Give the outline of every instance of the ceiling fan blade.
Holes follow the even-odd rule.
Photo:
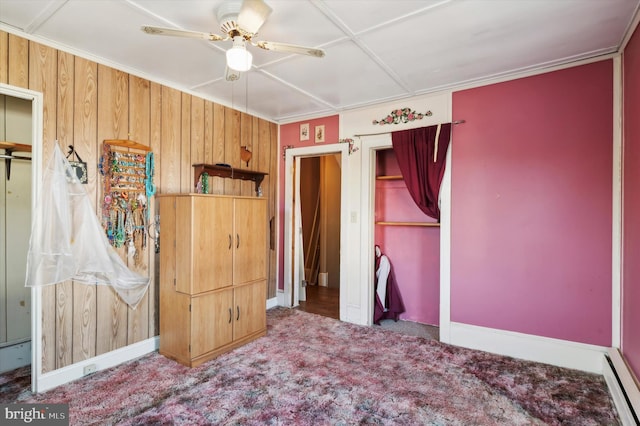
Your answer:
[[[169,28],[152,26],[142,26],[141,29],[145,33],[153,35],[158,35],[173,36],[190,38],[201,39],[211,41],[217,41],[226,40],[227,38],[218,35],[213,33],[198,32],[196,31],[181,30]]]
[[[272,8],[266,4],[263,0],[244,0],[241,7],[238,17],[238,27],[247,32],[255,35],[272,12]]]
[[[259,41],[252,44],[263,49],[268,50],[280,52],[284,52],[308,55],[320,58],[325,56],[325,50],[308,47],[285,43],[265,41]]]

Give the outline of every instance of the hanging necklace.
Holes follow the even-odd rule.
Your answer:
[[[124,221],[124,211],[120,209],[117,212],[117,226],[115,238],[115,246],[120,247],[124,244],[125,240]]]

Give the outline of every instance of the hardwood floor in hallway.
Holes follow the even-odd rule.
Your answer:
[[[339,319],[339,306],[340,308],[339,297],[340,289],[320,286],[316,285],[308,285],[306,288],[306,301],[300,301],[298,309],[303,311],[337,319]]]

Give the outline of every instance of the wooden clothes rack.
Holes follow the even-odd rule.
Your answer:
[[[111,139],[107,140],[104,140],[104,143],[111,146],[115,146],[122,147],[130,149],[135,149],[144,151],[148,152],[152,150],[149,146],[141,144],[137,142],[129,140],[117,139]]]

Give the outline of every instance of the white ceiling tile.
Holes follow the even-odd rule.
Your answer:
[[[21,0],[2,0],[0,3],[0,21],[17,29],[26,30],[34,20],[36,20],[41,13],[50,9],[60,2],[55,0],[33,0],[29,1]]]
[[[357,34],[406,17],[415,14],[422,14],[431,9],[447,3],[450,0],[397,0],[393,1],[383,0],[372,0],[365,2],[338,0],[327,0],[323,3],[327,5],[329,11],[337,16],[353,33]]]
[[[326,57],[321,59],[297,57],[286,63],[280,63],[267,67],[266,70],[304,90],[313,94],[336,108],[353,105],[360,103],[368,103],[377,99],[407,95],[406,91],[387,76],[382,68],[362,51],[352,42],[348,41],[328,48]]]
[[[315,101],[297,91],[293,90],[270,77],[259,72],[254,72],[243,76],[236,82],[219,81],[199,88],[202,92],[212,97],[219,97],[221,103],[244,112],[248,112],[261,116],[260,111],[270,111],[270,116],[266,118],[278,121],[288,119],[309,112],[327,115],[331,110],[325,105]]]
[[[216,16],[218,8],[224,1],[220,0],[214,1],[190,0],[135,0],[128,2],[134,7],[138,7],[149,12],[149,17],[165,17],[164,22],[157,22],[157,25],[170,27],[174,25],[182,29],[197,31],[220,33],[220,24],[217,20]]]

